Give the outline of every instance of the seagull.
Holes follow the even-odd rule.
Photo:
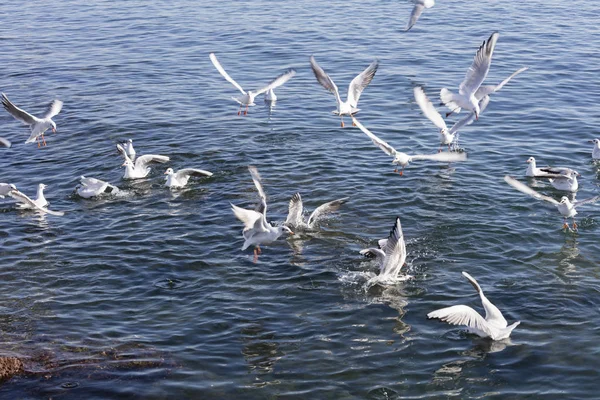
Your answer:
[[[587,142],[592,143],[594,143],[594,147],[592,151],[592,156],[593,160],[600,160],[600,139],[594,139]]]
[[[264,100],[267,102],[276,102],[277,98],[277,97],[273,89],[269,89],[266,93],[265,91]]]
[[[498,308],[487,299],[477,281],[470,275],[463,271],[462,274],[471,284],[476,289],[480,296],[486,314],[485,319],[476,311],[471,307],[464,305],[458,305],[436,310],[427,314],[428,319],[438,319],[453,325],[462,325],[467,327],[469,332],[484,338],[490,338],[493,340],[500,340],[508,338],[513,330],[520,324],[520,320],[508,326],[507,322]]]
[[[391,230],[387,239],[382,239],[378,241],[379,248],[367,248],[359,252],[366,257],[375,257],[380,266],[380,271],[376,281],[392,281],[397,280],[402,268],[405,264],[406,256],[406,247],[399,217],[396,217],[395,223]],[[410,277],[407,274],[406,278]]]
[[[48,202],[44,196],[44,190],[48,187],[44,184],[40,183],[38,186],[37,190],[36,197],[33,201],[36,205],[35,207],[30,204],[27,202],[18,205],[18,207],[23,209],[30,208],[42,208],[47,206]]]
[[[121,145],[125,152],[132,161],[134,161],[136,156],[136,152],[133,146],[132,139],[128,139],[127,141],[121,144]]]
[[[116,194],[120,191],[117,187],[112,185],[107,182],[98,179],[81,176],[80,179],[81,186],[76,187],[76,193],[80,196],[87,199],[93,197],[99,196],[103,194]]]
[[[38,118],[15,106],[7,97],[3,92],[2,95],[2,103],[5,109],[16,119],[30,126],[31,130],[31,134],[25,143],[33,143],[37,138],[38,147],[40,147],[40,136],[45,147],[46,143],[44,133],[46,130],[51,128],[54,133],[56,132],[56,123],[51,119],[61,111],[64,102],[55,99],[48,107],[46,112],[42,118]]]
[[[7,139],[3,137],[0,137],[0,146],[7,147],[5,148],[10,148],[12,146],[11,142]]]
[[[14,184],[0,183],[0,198],[3,198],[8,195],[11,190],[17,190],[16,186]]]
[[[566,196],[563,196],[560,201],[558,201],[550,197],[545,196],[532,189],[526,185],[518,181],[510,176],[506,175],[504,179],[507,183],[516,189],[537,199],[546,201],[556,206],[563,217],[564,221],[563,226],[564,229],[569,229],[567,222],[567,218],[573,218],[573,230],[577,231],[577,225],[574,218],[577,213],[576,208],[582,205],[593,203],[599,200],[600,196],[597,196],[583,200],[571,202]]]
[[[261,252],[260,245],[271,243],[281,236],[285,232],[293,236],[294,232],[285,225],[275,227],[268,223],[266,217],[267,205],[266,200],[266,196],[261,183],[261,178],[255,166],[249,166],[248,168],[259,194],[260,200],[259,211],[249,210],[241,208],[231,204],[232,210],[237,218],[245,224],[242,233],[245,240],[242,249],[243,250],[254,244],[254,262],[256,263]]]
[[[529,164],[526,171],[526,177],[547,178],[556,178],[562,175],[566,176],[572,173],[574,173],[578,175],[576,171],[572,169],[564,167],[549,167],[537,168],[536,163],[536,159],[533,157],[529,157],[526,162]]]
[[[435,4],[435,0],[415,0],[414,2],[415,4],[405,31],[409,31],[415,24],[419,18],[425,8],[432,8]]]
[[[172,188],[179,188],[184,187],[187,183],[191,176],[198,176],[202,177],[207,176],[209,177],[213,175],[211,172],[199,169],[195,169],[191,168],[182,169],[176,172],[172,168],[168,168],[165,173],[166,176],[167,174],[165,186]]]
[[[167,156],[157,155],[145,155],[141,156],[136,159],[134,164],[127,154],[124,148],[119,144],[116,145],[118,151],[121,153],[125,160],[122,166],[125,166],[126,168],[123,179],[137,179],[146,177],[149,173],[150,169],[148,165],[155,162],[160,163],[164,163],[169,161],[171,159]]]
[[[548,179],[549,181],[555,189],[565,191],[571,192],[575,193],[578,189],[578,183],[577,178],[580,174],[575,171],[571,171],[564,175],[559,175],[556,177]]]
[[[57,216],[63,216],[65,212],[59,211],[54,211],[50,210],[44,206],[40,206],[37,202],[31,199],[27,196],[18,190],[14,189],[7,194],[15,200],[20,201],[19,208],[28,209],[34,209],[37,211],[41,211],[42,213],[46,213]]]
[[[284,225],[297,230],[300,229],[306,229],[310,230],[313,229],[320,218],[327,214],[338,210],[342,204],[344,204],[348,199],[347,197],[325,203],[318,207],[312,212],[307,221],[303,217],[303,204],[300,193],[295,193],[292,197],[289,203],[289,209],[287,218]]]
[[[477,52],[473,62],[467,73],[465,78],[460,85],[458,94],[453,93],[444,87],[440,93],[440,100],[453,112],[460,112],[461,108],[467,109],[474,113],[475,119],[479,119],[480,109],[479,102],[475,95],[477,91],[485,79],[489,71],[491,64],[493,52],[499,36],[498,32],[494,32],[487,41],[484,41]]]
[[[328,75],[317,63],[313,55],[310,58],[311,67],[318,82],[328,91],[335,95],[337,104],[337,109],[331,113],[341,116],[341,127],[344,127],[343,116],[345,115],[352,116],[361,110],[357,108],[357,104],[364,89],[369,85],[376,73],[379,65],[379,61],[375,60],[361,73],[352,80],[348,89],[347,99],[344,103],[340,96],[338,88]]]
[[[367,135],[373,142],[377,146],[387,154],[394,157],[393,164],[401,165],[402,169],[399,173],[402,177],[404,168],[412,161],[425,160],[444,162],[450,162],[465,161],[467,157],[466,153],[450,152],[443,152],[435,154],[423,155],[409,155],[405,153],[396,151],[394,148],[387,143],[376,136],[364,127],[359,121],[352,117],[355,125],[359,127],[361,131]],[[398,167],[393,171],[398,173]]]
[[[245,104],[246,108],[243,115],[247,115],[248,107],[255,105],[254,101],[257,96],[263,93],[271,91],[285,83],[297,73],[294,69],[289,69],[277,77],[264,87],[258,90],[246,92],[240,85],[231,78],[223,68],[214,53],[210,53],[209,57],[213,64],[222,76],[229,82],[234,85],[237,89],[241,91],[242,95],[241,97],[237,98],[232,97],[235,101],[239,103],[240,107],[238,111],[238,115],[241,115],[241,109]]]
[[[439,131],[440,147],[437,152],[441,152],[441,146],[446,145],[448,146],[448,150],[450,151],[450,146],[454,141],[458,123],[456,124],[449,130],[444,120],[431,102],[425,94],[422,88],[418,86],[414,88],[414,95],[417,103],[426,117],[438,127]]]

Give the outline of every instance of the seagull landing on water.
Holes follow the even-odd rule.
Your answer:
[[[369,248],[360,251],[360,254],[370,258],[376,258],[380,267],[380,271],[378,276],[370,280],[368,284],[373,283],[380,282],[384,283],[389,282],[395,282],[399,280],[405,280],[413,277],[406,275],[401,278],[399,276],[402,268],[405,264],[406,256],[406,247],[399,217],[396,217],[395,223],[391,230],[387,239],[382,239],[378,241],[379,248]]]
[[[493,340],[500,340],[508,338],[513,330],[520,324],[520,320],[509,326],[499,309],[486,298],[481,288],[475,279],[463,270],[462,274],[471,284],[476,289],[480,296],[486,314],[485,319],[476,311],[472,308],[465,305],[458,305],[436,310],[427,314],[428,319],[438,319],[453,325],[459,325],[466,326],[469,332],[484,338],[490,338]]]
[[[480,112],[479,100],[476,98],[475,94],[485,79],[489,71],[491,64],[493,52],[499,36],[498,32],[494,32],[487,41],[484,41],[477,52],[473,62],[469,69],[463,82],[460,84],[458,93],[453,93],[444,87],[440,93],[440,100],[453,112],[460,112],[461,108],[467,109],[474,113],[476,119],[478,119]]]
[[[210,53],[209,57],[214,66],[225,79],[236,87],[242,93],[242,97],[236,98],[232,97],[235,101],[239,103],[240,107],[238,111],[238,115],[241,115],[241,109],[245,104],[246,107],[243,115],[247,115],[248,107],[255,105],[254,101],[257,96],[263,93],[267,93],[274,95],[272,90],[282,85],[295,75],[296,71],[293,69],[289,69],[270,82],[267,86],[255,91],[246,91],[235,81],[230,77],[221,65],[214,53]]]
[[[165,181],[165,186],[172,188],[180,188],[186,186],[189,180],[192,176],[199,177],[209,177],[213,175],[211,172],[205,170],[190,168],[181,169],[175,172],[172,168],[168,168],[164,174],[167,175]]]
[[[415,0],[413,9],[405,30],[405,31],[409,31],[416,23],[420,16],[424,10],[432,7],[436,4],[434,0]]]
[[[260,248],[260,244],[267,244],[276,240],[285,232],[291,235],[295,234],[291,229],[284,225],[275,227],[268,223],[266,217],[267,208],[266,195],[263,189],[260,176],[255,166],[249,166],[248,169],[259,194],[260,202],[258,211],[244,209],[231,204],[234,215],[245,225],[242,233],[245,240],[242,249],[243,250],[247,249],[250,245],[255,245],[254,254],[254,262],[258,262],[258,257],[262,252]]]
[[[564,221],[563,226],[564,229],[569,229],[567,222],[567,218],[572,218],[573,224],[573,230],[577,231],[577,225],[574,218],[577,213],[576,208],[585,204],[590,204],[600,200],[600,196],[597,196],[583,200],[571,202],[566,196],[563,196],[560,201],[558,201],[550,197],[541,194],[510,176],[506,175],[504,179],[507,183],[516,189],[537,199],[546,201],[556,206],[563,217]]]
[[[414,95],[417,103],[426,117],[438,127],[439,131],[440,147],[437,152],[441,152],[442,145],[447,145],[450,152],[450,145],[454,142],[458,123],[454,125],[451,129],[448,129],[445,121],[425,94],[422,87],[414,87]]]
[[[379,62],[378,60],[373,61],[366,69],[352,80],[348,89],[347,99],[344,103],[341,98],[337,86],[329,76],[317,63],[313,55],[310,59],[311,68],[318,82],[328,91],[334,94],[336,98],[337,109],[331,113],[341,116],[341,127],[344,127],[343,115],[352,116],[361,110],[357,108],[357,104],[364,89],[369,85],[376,73],[378,68]]]
[[[436,154],[422,155],[409,155],[405,153],[396,151],[395,149],[386,142],[377,137],[362,125],[359,121],[352,117],[355,125],[372,140],[374,144],[387,154],[394,157],[393,164],[402,166],[402,169],[399,173],[397,166],[394,172],[398,172],[402,177],[404,168],[412,161],[422,160],[426,160],[442,162],[452,162],[465,161],[467,157],[466,153],[452,152],[441,152]]]
[[[41,147],[40,136],[44,146],[46,146],[46,142],[44,136],[44,132],[50,128],[56,134],[56,123],[51,119],[61,111],[64,102],[55,99],[48,107],[46,112],[42,118],[38,118],[14,105],[7,97],[4,93],[1,94],[3,107],[16,119],[21,121],[25,124],[30,126],[31,134],[25,143],[31,143],[37,140],[38,146]]]
[[[304,209],[302,199],[299,193],[295,193],[292,197],[289,203],[289,209],[287,218],[284,225],[296,230],[310,230],[314,229],[318,221],[328,214],[337,211],[348,199],[347,197],[325,203],[318,207],[310,214],[309,218],[305,221],[303,214]]]
[[[592,156],[593,160],[600,160],[600,139],[594,139],[587,142],[591,143],[595,144],[594,145],[592,152]]]

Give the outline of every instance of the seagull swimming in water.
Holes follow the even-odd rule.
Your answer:
[[[489,71],[491,64],[493,52],[499,36],[498,32],[494,32],[487,41],[484,41],[477,52],[473,62],[468,70],[465,78],[459,87],[459,93],[454,93],[445,88],[440,91],[440,100],[453,112],[459,113],[462,107],[474,113],[477,120],[481,111],[479,104],[479,100],[475,97],[477,91],[485,79]]]
[[[166,177],[165,182],[165,186],[172,188],[180,188],[186,186],[189,180],[192,176],[199,177],[209,177],[213,175],[211,172],[205,170],[190,168],[181,169],[176,172],[171,168],[168,168],[165,173]]]
[[[45,131],[51,128],[54,133],[56,132],[56,125],[52,118],[58,114],[62,110],[63,102],[59,100],[55,100],[48,106],[47,110],[42,118],[38,118],[14,105],[3,92],[2,95],[2,103],[4,107],[15,119],[19,120],[25,124],[30,126],[31,132],[30,136],[25,143],[31,143],[37,140],[38,146],[40,148],[40,136],[45,147],[46,143],[44,136]]]
[[[43,198],[43,201],[39,201],[40,199],[33,200],[18,190],[14,189],[8,193],[8,195],[19,202],[18,207],[22,209],[32,209],[39,212],[46,213],[57,216],[63,216],[65,212],[59,211],[54,211],[50,210],[45,206],[39,206],[45,201],[46,205],[49,204]],[[39,186],[38,188],[38,197],[39,195]]]
[[[593,160],[600,160],[600,139],[594,139],[587,142],[591,143],[595,144],[594,145],[592,152],[592,156]]]
[[[306,229],[310,230],[314,228],[318,221],[327,214],[337,211],[348,199],[347,197],[325,203],[318,207],[312,212],[307,220],[303,217],[303,211],[304,211],[302,199],[299,193],[295,193],[290,200],[289,205],[288,215],[284,225],[297,230],[301,229],[306,230]]]
[[[369,248],[360,251],[360,254],[370,258],[376,258],[380,267],[380,271],[378,276],[370,280],[370,283],[379,282],[395,282],[399,280],[399,276],[402,268],[405,264],[406,256],[406,247],[399,217],[396,217],[395,223],[390,232],[387,239],[382,239],[378,241],[379,248]],[[412,277],[408,275],[405,275],[402,279],[403,281]]]
[[[296,74],[295,69],[289,69],[277,77],[264,87],[255,91],[246,91],[235,81],[231,78],[221,65],[214,53],[210,53],[209,57],[214,66],[225,79],[236,87],[242,94],[242,96],[238,98],[232,97],[235,101],[239,103],[240,107],[238,111],[238,115],[241,115],[241,109],[245,104],[246,108],[243,115],[247,115],[248,107],[255,105],[254,101],[257,96],[263,93],[268,93],[272,96],[274,96],[272,90],[284,84]]]
[[[16,186],[14,184],[0,183],[0,198],[3,198],[8,195],[10,191],[15,190],[17,190]]]
[[[510,176],[506,175],[504,179],[507,183],[516,189],[537,199],[546,201],[556,206],[563,217],[564,221],[563,226],[564,229],[569,229],[567,222],[567,218],[572,218],[573,224],[573,230],[577,231],[577,225],[574,218],[577,213],[576,208],[582,205],[594,203],[600,199],[600,196],[597,196],[583,200],[571,202],[566,196],[563,196],[559,202],[551,197],[545,196],[534,190]]]
[[[231,204],[234,215],[245,225],[242,233],[245,240],[241,250],[247,249],[251,245],[255,245],[254,254],[254,262],[257,262],[259,256],[262,252],[260,248],[260,244],[267,244],[272,242],[279,238],[285,232],[293,236],[294,232],[285,225],[273,226],[267,221],[266,216],[267,208],[266,195],[263,189],[260,176],[255,166],[249,166],[248,169],[259,194],[260,200],[259,211],[244,209]]]
[[[348,89],[347,100],[342,102],[337,86],[329,76],[317,63],[313,55],[310,59],[311,68],[318,82],[328,91],[334,94],[336,98],[337,109],[331,113],[341,116],[341,127],[344,127],[343,115],[352,116],[361,110],[357,108],[357,104],[364,89],[369,85],[376,73],[379,65],[379,61],[375,60],[361,73],[352,80]]]
[[[117,194],[119,190],[116,186],[112,185],[107,182],[94,178],[88,178],[84,176],[80,176],[80,183],[81,185],[76,188],[76,193],[80,196],[86,199],[99,196],[105,194],[109,194],[113,195]]]
[[[355,125],[373,141],[373,143],[390,156],[394,157],[393,164],[402,166],[402,170],[399,172],[397,166],[394,172],[398,172],[402,177],[404,168],[412,161],[425,160],[443,162],[452,162],[465,161],[467,157],[466,153],[456,152],[441,152],[436,154],[420,155],[410,155],[396,150],[386,142],[382,140],[372,133],[353,117],[352,117]]]
[[[125,149],[118,143],[116,147],[126,161],[121,165],[126,167],[123,179],[138,179],[146,177],[149,173],[151,169],[148,164],[155,163],[166,163],[171,159],[167,156],[149,154],[140,156],[133,162],[129,157]]]
[[[528,165],[526,172],[526,177],[549,178],[554,178],[560,175],[567,175],[574,172],[577,173],[573,169],[565,167],[548,167],[538,168],[536,164],[536,159],[533,157],[529,157],[526,162]]]
[[[436,4],[434,0],[415,0],[413,9],[405,30],[405,31],[409,31],[416,23],[420,16],[424,10],[432,7]]]
[[[470,332],[484,338],[490,338],[493,340],[500,340],[508,338],[513,330],[520,324],[520,320],[508,326],[507,322],[498,308],[487,299],[477,281],[470,275],[463,271],[462,274],[471,284],[477,291],[480,296],[486,315],[484,319],[477,311],[467,305],[458,305],[436,310],[427,314],[428,319],[438,319],[453,325],[459,325],[466,326]]]

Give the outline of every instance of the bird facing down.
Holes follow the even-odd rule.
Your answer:
[[[450,162],[465,161],[467,157],[466,153],[452,152],[441,152],[436,154],[422,155],[410,155],[397,151],[386,142],[382,140],[365,128],[359,121],[352,117],[355,125],[372,140],[374,144],[387,154],[394,157],[393,164],[402,166],[402,169],[399,173],[402,177],[404,168],[412,161],[423,160],[442,162]],[[398,172],[397,166],[394,172]]]
[[[406,247],[399,217],[396,217],[395,223],[391,230],[387,239],[382,239],[378,241],[379,248],[367,248],[359,252],[366,257],[375,257],[380,267],[379,275],[374,280],[378,282],[394,282],[398,280],[402,268],[405,264],[406,256]],[[403,279],[411,278],[407,274]]]
[[[50,210],[44,206],[40,206],[41,203],[31,199],[27,196],[18,190],[14,189],[7,194],[14,199],[19,202],[18,207],[22,209],[32,209],[39,212],[46,213],[57,216],[63,216],[65,212],[59,211],[54,211]],[[39,194],[39,187],[38,192]]]
[[[243,114],[247,116],[248,107],[255,105],[254,101],[257,96],[263,93],[269,93],[270,96],[274,96],[273,88],[274,89],[284,84],[296,74],[295,69],[289,69],[274,79],[267,85],[262,88],[255,91],[246,91],[235,81],[231,78],[221,65],[214,53],[210,53],[209,57],[211,61],[220,74],[229,82],[235,86],[242,94],[240,98],[231,97],[240,104],[240,108],[238,110],[238,115],[241,115],[241,110],[244,105],[247,106]]]
[[[287,218],[284,225],[296,230],[310,230],[314,229],[319,220],[328,214],[337,211],[348,199],[347,197],[325,203],[318,207],[312,212],[307,220],[303,217],[303,210],[304,212],[303,204],[300,193],[295,193],[292,197],[289,203],[289,209]]]
[[[459,93],[454,93],[445,88],[440,91],[440,100],[453,112],[460,112],[461,108],[467,109],[474,113],[476,119],[478,119],[480,112],[479,101],[475,95],[477,91],[485,79],[489,71],[491,64],[493,52],[499,36],[498,32],[494,32],[486,42],[485,40],[478,50],[472,64],[468,70],[465,78],[459,87]]]
[[[424,9],[433,7],[435,4],[435,0],[415,0],[413,9],[405,30],[405,31],[409,31],[416,23],[422,13]]]
[[[295,233],[285,225],[277,226],[273,226],[267,222],[266,214],[267,210],[266,196],[261,183],[261,179],[255,166],[249,166],[248,168],[260,198],[259,211],[244,209],[231,204],[234,215],[245,225],[242,233],[245,240],[242,249],[243,250],[247,249],[250,245],[255,245],[254,254],[254,262],[257,262],[258,256],[262,252],[259,245],[271,243],[281,236],[285,232],[292,235]]]
[[[600,196],[597,196],[583,200],[571,202],[566,196],[563,196],[560,201],[558,201],[550,197],[541,194],[510,176],[506,175],[504,179],[507,183],[516,189],[537,199],[542,200],[555,205],[563,217],[564,221],[563,226],[564,229],[569,229],[567,222],[567,218],[573,218],[573,230],[577,231],[577,225],[574,218],[577,213],[576,208],[582,205],[594,203],[600,199]]]
[[[30,126],[31,132],[30,136],[25,143],[31,143],[37,140],[39,148],[40,146],[40,136],[44,147],[46,143],[44,136],[44,132],[49,129],[56,133],[56,123],[51,119],[61,111],[64,102],[55,99],[48,107],[43,117],[41,118],[36,117],[21,109],[14,105],[3,92],[2,95],[2,103],[5,109],[16,119],[21,121],[25,124]]]
[[[592,152],[592,156],[593,160],[600,160],[600,139],[594,139],[587,142],[591,143],[595,144],[594,145]]]
[[[76,188],[76,193],[80,196],[86,199],[99,196],[105,194],[109,194],[114,195],[118,193],[119,189],[115,186],[112,185],[107,182],[98,179],[81,176],[80,179],[80,183],[81,185]]]
[[[469,306],[463,305],[458,305],[436,310],[427,314],[428,319],[438,319],[453,325],[459,325],[466,326],[468,331],[484,338],[490,338],[493,340],[500,340],[508,338],[513,330],[520,324],[520,320],[509,326],[499,309],[486,298],[481,288],[475,279],[463,270],[462,274],[471,284],[476,289],[479,294],[486,314],[484,319],[479,313]]]
[[[172,168],[168,168],[165,173],[166,177],[165,186],[172,188],[177,188],[184,187],[192,176],[203,177],[209,177],[213,175],[211,172],[199,169],[195,169],[191,168],[182,169],[176,172]]]
[[[417,103],[426,117],[438,127],[439,131],[440,148],[437,152],[441,152],[441,145],[447,145],[450,152],[450,146],[454,141],[457,128],[456,124],[449,130],[443,118],[428,98],[421,87],[418,86],[414,88],[414,96]]]
[[[369,85],[376,73],[379,65],[379,61],[375,60],[362,72],[351,81],[348,90],[347,99],[344,103],[341,98],[337,86],[329,76],[317,63],[313,55],[310,59],[311,68],[318,82],[328,91],[334,94],[336,99],[337,108],[333,113],[341,117],[341,127],[344,127],[343,115],[352,116],[361,110],[357,108],[357,104],[364,89]]]
[[[138,157],[135,161],[135,163],[130,159],[125,150],[119,143],[116,147],[126,161],[121,165],[126,167],[123,179],[138,179],[146,177],[149,174],[150,170],[149,164],[154,163],[166,163],[171,159],[167,156],[149,154]]]

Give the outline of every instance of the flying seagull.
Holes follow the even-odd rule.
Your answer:
[[[296,230],[301,229],[313,229],[319,220],[328,214],[337,211],[348,199],[347,197],[325,203],[318,207],[312,212],[307,220],[303,217],[303,211],[304,211],[302,199],[299,193],[295,193],[292,197],[289,203],[289,209],[287,218],[284,224],[287,226]]]
[[[413,9],[405,31],[409,31],[416,23],[422,13],[424,9],[433,7],[435,4],[435,0],[415,0]]]

